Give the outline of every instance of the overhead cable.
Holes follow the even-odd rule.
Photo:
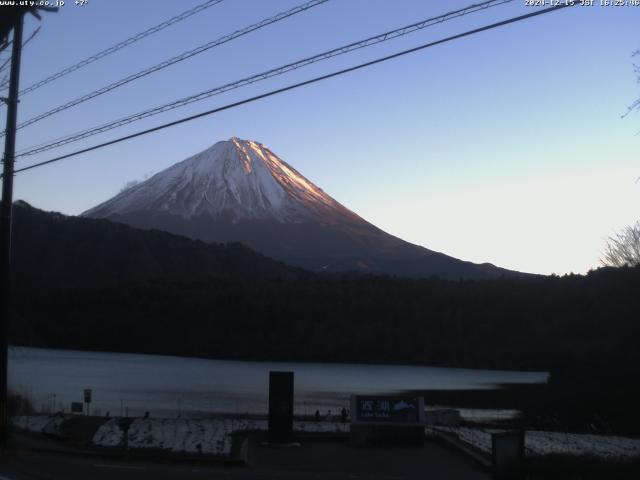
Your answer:
[[[244,28],[171,58],[153,66],[121,79],[99,89],[84,95],[36,116],[18,125],[17,128],[20,129],[94,98],[134,81],[187,59],[257,30],[327,2],[328,0],[311,0],[305,3],[249,26]]]
[[[317,62],[325,60],[418,31],[431,26],[474,12],[514,1],[515,0],[492,0],[476,4],[383,33],[327,51],[229,83],[209,89],[199,93],[136,113],[122,118],[41,144],[24,149],[16,155],[16,158],[32,155],[84,139],[125,125],[217,95],[289,72]]]
[[[113,53],[126,47],[181,21],[201,12],[222,2],[224,0],[207,0],[207,1],[181,13],[150,28],[112,46],[66,68],[46,78],[35,83],[19,92],[20,95],[24,95],[90,64]]]
[[[448,37],[357,65],[274,90],[255,96],[167,123],[73,152],[14,170],[18,173],[50,164],[72,157],[154,132],[233,108],[295,89],[355,71],[431,47],[492,29],[563,9],[567,7],[578,5],[578,3],[573,2],[543,9],[481,27]]]

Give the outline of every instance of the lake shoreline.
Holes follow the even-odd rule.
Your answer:
[[[10,385],[14,392],[31,399],[35,409],[42,411],[69,411],[70,402],[82,402],[82,391],[88,388],[93,390],[92,411],[142,416],[147,411],[156,416],[174,416],[188,413],[205,414],[225,412],[236,414],[264,414],[268,409],[268,377],[271,370],[295,371],[295,414],[309,416],[318,411],[322,416],[335,415],[343,408],[349,408],[350,394],[393,394],[404,391],[419,391],[492,390],[499,385],[517,383],[540,383],[546,381],[547,373],[414,366],[293,362],[264,362],[204,359],[185,357],[43,349],[12,346],[9,355]]]
[[[549,372],[538,370],[510,368],[477,368],[463,364],[413,363],[386,361],[382,362],[364,361],[345,361],[326,359],[310,360],[302,358],[278,359],[267,356],[263,357],[259,355],[249,358],[242,356],[213,356],[199,355],[195,352],[191,354],[180,354],[123,350],[119,351],[113,350],[93,350],[78,348],[62,348],[46,346],[37,346],[12,343],[9,348],[22,348],[76,352],[117,354],[128,355],[140,355],[209,360],[254,363],[275,363],[288,364],[292,363],[301,364],[322,364],[364,366],[375,366],[422,367],[478,371],[496,371],[531,374],[545,374],[549,376]]]

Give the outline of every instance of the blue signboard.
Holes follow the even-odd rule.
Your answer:
[[[404,396],[388,396],[358,395],[352,397],[352,421],[359,422],[374,422],[402,424],[415,424],[424,422],[424,403],[422,397]]]

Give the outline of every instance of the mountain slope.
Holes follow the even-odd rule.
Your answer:
[[[416,277],[438,276],[451,279],[466,278],[489,278],[505,274],[518,274],[487,264],[473,264],[408,243],[377,228],[340,204],[261,144],[234,138],[217,143],[206,150],[172,166],[84,213],[85,217],[104,218],[146,229],[154,228],[209,242],[241,242],[253,249],[270,257],[314,271],[343,271],[348,270]]]
[[[144,231],[113,222],[75,217],[39,210],[21,201],[14,203],[12,268],[14,277],[13,285],[17,289],[86,289],[110,287],[120,287],[159,281],[184,282],[192,283],[217,278],[246,280],[253,279],[299,277],[303,272],[274,261],[252,251],[240,244],[214,245],[159,231]]]

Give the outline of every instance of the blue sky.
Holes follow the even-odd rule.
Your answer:
[[[640,48],[640,7],[577,6],[441,45],[373,67],[16,176],[15,196],[44,209],[75,215],[116,194],[126,182],[159,171],[232,135],[261,142],[340,202],[388,232],[409,241],[466,260],[539,273],[584,272],[597,266],[607,236],[640,218],[639,114],[620,117],[640,94],[630,54]],[[401,0],[333,0],[18,131],[18,150],[394,28],[463,7],[472,2]],[[19,120],[24,120],[113,81],[298,4],[303,0],[229,0],[27,95],[21,100]],[[73,63],[202,2],[198,0],[91,0],[81,8],[68,1],[58,14],[45,14],[37,37],[24,50],[21,86],[25,87]],[[122,128],[88,140],[19,161],[18,167],[322,74],[532,10],[519,0],[456,19],[405,37],[321,63]],[[24,30],[28,35],[39,23],[30,17]]]

